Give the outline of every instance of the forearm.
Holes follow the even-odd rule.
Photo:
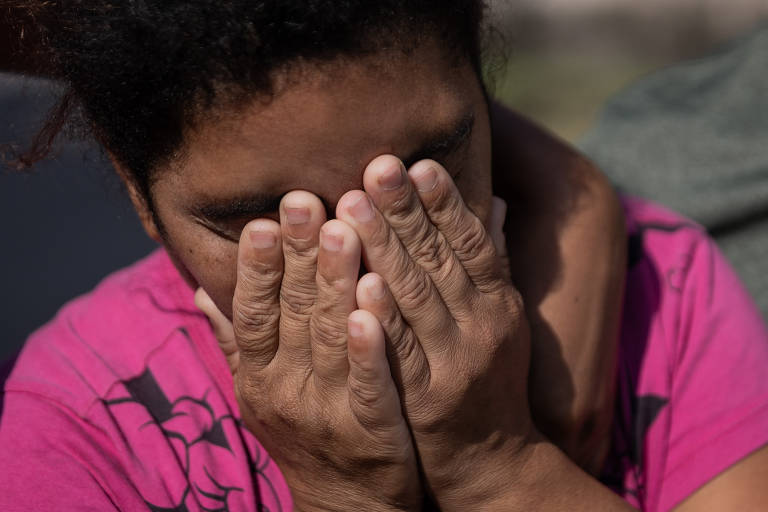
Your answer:
[[[494,146],[494,192],[509,204],[506,227],[513,281],[523,295],[532,332],[532,356],[530,384],[532,410],[537,427],[581,466],[593,473],[600,468],[613,408],[613,387],[618,328],[625,276],[626,238],[622,206],[610,184],[594,165],[568,145],[501,104],[495,103],[493,107]]]
[[[472,471],[476,478],[453,494],[450,505],[441,507],[444,512],[464,510],[513,512],[554,511],[567,510],[571,512],[630,511],[635,510],[614,493],[578,467],[558,447],[542,437],[540,437],[510,459],[500,458],[484,462],[482,467],[477,467]],[[489,491],[488,480],[498,482]],[[475,492],[478,487],[483,488],[482,497]]]
[[[594,475],[601,469],[608,449],[614,404],[615,373],[621,308],[626,270],[626,237],[623,211],[613,191],[593,179],[563,227],[558,241],[559,251],[563,256],[556,291],[545,296],[531,315],[534,357],[529,380],[533,393],[546,393],[547,401],[531,399],[533,415],[538,427],[582,468]],[[552,386],[552,368],[540,363],[558,358],[562,359],[565,371],[570,373],[571,385],[559,388]],[[553,333],[547,345],[548,333]]]
[[[532,447],[533,453],[524,468],[522,478],[514,486],[510,485],[499,497],[475,510],[536,511],[568,510],[572,512],[623,511],[635,510],[618,496],[574,464],[566,455],[550,442],[542,441]]]

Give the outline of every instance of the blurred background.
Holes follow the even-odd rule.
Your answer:
[[[747,34],[768,18],[768,0],[492,0],[492,22],[501,40],[506,66],[493,66],[495,96],[570,141],[578,141],[588,132],[609,97],[640,77],[683,60],[696,59],[713,52],[729,41]],[[0,254],[0,308],[5,329],[0,344],[0,361],[16,352],[31,331],[51,318],[64,302],[93,288],[106,274],[145,255],[155,246],[143,233],[128,202],[108,165],[93,144],[63,144],[30,175],[0,171],[0,232],[3,236]],[[721,148],[716,144],[700,144],[707,137],[722,139],[722,131],[709,135],[703,131],[712,124],[706,119],[695,121],[703,126],[687,149],[678,144],[661,152],[667,132],[680,133],[680,126],[667,124],[664,130],[650,125],[643,140],[626,108],[617,110],[622,118],[589,134],[597,143],[582,146],[617,183],[636,193],[659,200],[702,222],[713,232],[720,228],[718,240],[735,263],[756,298],[763,291],[763,312],[768,315],[768,273],[760,262],[768,252],[768,216],[763,205],[768,205],[768,159],[761,139],[768,116],[752,109],[754,102],[746,97],[740,105],[730,104],[761,121],[750,124],[752,132],[737,132],[732,136],[738,141],[716,155],[698,153],[700,147]],[[55,98],[49,86],[0,72],[0,144],[13,141],[26,145]],[[691,179],[700,179],[697,190],[714,194],[706,199],[674,189],[677,196],[663,197],[654,188],[643,189],[644,183],[629,183],[637,175],[669,185],[672,168],[642,159],[648,154],[667,157],[666,163],[690,157],[675,168],[695,170],[700,176],[678,181],[690,190]],[[712,178],[723,174],[737,175],[733,162],[743,162],[744,179],[739,182],[753,192],[752,209],[717,216],[695,210],[699,204],[749,204],[741,196],[724,194],[732,186]],[[727,239],[733,219],[763,219]],[[682,123],[705,106],[722,103],[706,97],[688,113],[676,117]],[[669,110],[662,104],[658,109],[634,109],[657,120]],[[765,38],[751,45],[766,48],[764,61],[768,64],[768,29]],[[717,163],[710,176],[701,173],[703,161]],[[749,160],[741,142],[752,141],[754,157]],[[762,82],[763,61],[759,61],[754,81]],[[677,197],[690,195],[689,206],[675,202]],[[768,97],[768,91],[754,89],[753,97]],[[621,154],[606,154],[605,148],[622,148]],[[662,178],[644,172],[656,168]],[[693,133],[688,122],[682,130]]]
[[[492,0],[493,25],[505,42],[503,46],[508,60],[505,69],[496,73],[495,94],[508,104],[545,125],[564,138],[575,142],[590,127],[605,100],[624,86],[650,72],[682,60],[695,58],[710,53],[728,41],[747,33],[768,19],[768,0]]]

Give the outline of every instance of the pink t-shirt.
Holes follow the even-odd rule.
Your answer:
[[[206,320],[193,306],[193,295],[163,251],[159,251],[106,279],[92,292],[67,304],[54,319],[31,337],[5,385],[4,408],[0,425],[0,511],[62,510],[291,511],[290,491],[276,466],[253,436],[241,425],[228,369]],[[636,506],[649,511],[668,510],[720,472],[768,442],[768,333],[755,307],[718,250],[697,225],[645,201],[625,200],[630,232],[630,256],[618,369],[616,414],[612,448],[602,480]]]

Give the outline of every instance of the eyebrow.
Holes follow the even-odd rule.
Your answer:
[[[278,211],[282,196],[256,193],[224,200],[208,198],[203,199],[191,209],[194,216],[213,224],[246,218],[255,219]],[[428,158],[435,159],[443,158],[458,150],[471,136],[475,122],[475,116],[473,112],[465,115],[447,131],[438,132],[432,135],[418,148],[402,159],[407,169],[419,160]]]
[[[256,194],[235,198],[224,201],[218,200],[208,200],[194,207],[193,212],[196,216],[204,218],[212,222],[220,222],[235,219],[250,217],[254,219],[277,211],[281,200],[283,196],[275,196],[264,194]]]
[[[472,111],[461,118],[449,131],[439,132],[428,138],[417,150],[406,156],[401,158],[406,168],[410,167],[418,161],[426,158],[435,159],[447,156],[458,149],[465,142],[471,138],[475,122],[475,116]]]

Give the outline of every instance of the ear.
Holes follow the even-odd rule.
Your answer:
[[[107,153],[117,173],[125,186],[131,201],[145,231],[149,237],[158,243],[162,243],[162,238],[153,213],[146,199],[141,191],[137,186],[129,171],[121,164],[117,160],[111,153]]]

